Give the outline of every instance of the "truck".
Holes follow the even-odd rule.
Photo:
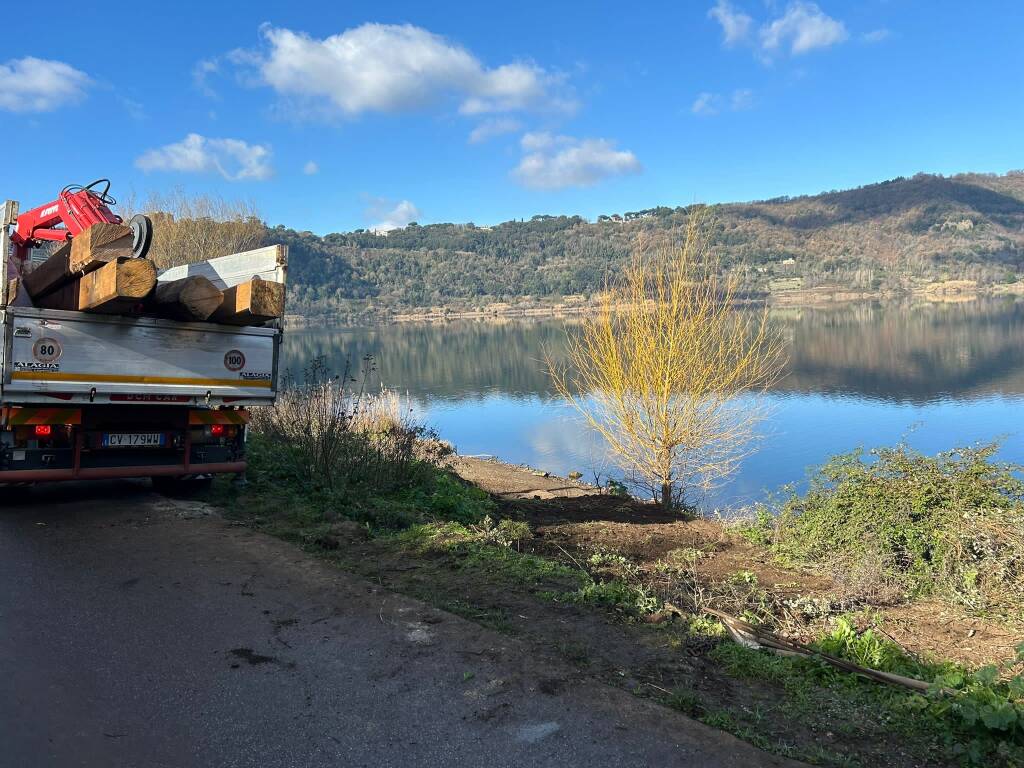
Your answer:
[[[18,305],[7,288],[12,271],[10,228],[17,220],[18,204],[8,200],[0,212],[0,282],[4,299],[0,308],[0,484],[30,484],[53,481],[148,477],[159,487],[229,472],[244,480],[246,433],[251,407],[272,406],[276,400],[283,319],[253,326],[183,321],[138,315],[110,315]],[[173,267],[159,274],[158,280],[174,280],[201,273],[223,291],[255,277],[285,284],[287,269],[287,246],[274,245],[198,263]]]

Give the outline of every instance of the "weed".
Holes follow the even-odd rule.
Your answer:
[[[705,714],[705,709],[699,697],[692,691],[684,689],[676,689],[663,701],[666,705],[688,716],[697,718]]]

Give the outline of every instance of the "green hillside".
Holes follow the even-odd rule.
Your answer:
[[[1024,171],[1000,175],[966,174],[949,177],[921,174],[849,190],[799,197],[712,206],[713,245],[725,268],[738,277],[746,294],[761,297],[780,289],[834,286],[862,291],[906,291],[927,280],[974,279],[982,288],[1015,281],[1024,273]],[[410,225],[382,236],[364,230],[321,236],[278,227],[269,231],[268,239],[290,245],[290,311],[299,314],[379,314],[418,307],[444,306],[465,309],[501,302],[551,301],[566,295],[592,294],[623,263],[638,235],[669,242],[678,236],[695,207],[660,208],[606,215],[591,223],[578,216],[542,216],[485,227],[468,224]]]

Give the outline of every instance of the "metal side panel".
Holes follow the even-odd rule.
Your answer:
[[[255,277],[274,282],[284,283],[286,278],[287,262],[287,245],[273,245],[257,249],[212,259],[206,261],[172,267],[160,273],[157,280],[164,281],[175,280],[195,275],[207,277],[216,287],[223,290],[247,281]]]
[[[4,333],[8,351],[3,370],[3,398],[14,401],[21,394],[89,393],[102,399],[109,395],[191,395],[273,402],[276,385],[277,355],[276,329],[223,326],[205,323],[185,323],[149,318],[129,318],[50,310],[9,308],[4,315]]]

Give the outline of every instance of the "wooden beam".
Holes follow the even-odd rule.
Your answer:
[[[285,289],[283,284],[255,278],[248,281],[229,288],[223,292],[224,298],[221,304],[209,319],[214,322],[233,325],[254,325],[281,317],[284,313]]]
[[[134,256],[132,249],[132,234],[129,226],[109,223],[96,223],[73,238],[69,263],[71,273],[88,272],[98,268],[103,264],[121,258],[130,258]]]
[[[0,210],[0,227],[5,227],[16,224],[19,214],[19,202],[11,200],[6,200]]]
[[[140,304],[153,290],[156,283],[156,269],[149,260],[130,258],[107,263],[98,269],[84,275],[60,289],[37,299],[37,305],[46,308],[84,311],[113,314],[125,313]]]
[[[73,281],[78,276],[71,269],[70,263],[71,249],[71,243],[67,242],[60,246],[47,260],[30,271],[24,278],[24,285],[30,296],[36,298],[56,290]]]
[[[177,280],[158,282],[150,302],[159,314],[173,319],[205,321],[219,307],[223,300],[223,293],[206,278],[199,275],[195,275]]]

